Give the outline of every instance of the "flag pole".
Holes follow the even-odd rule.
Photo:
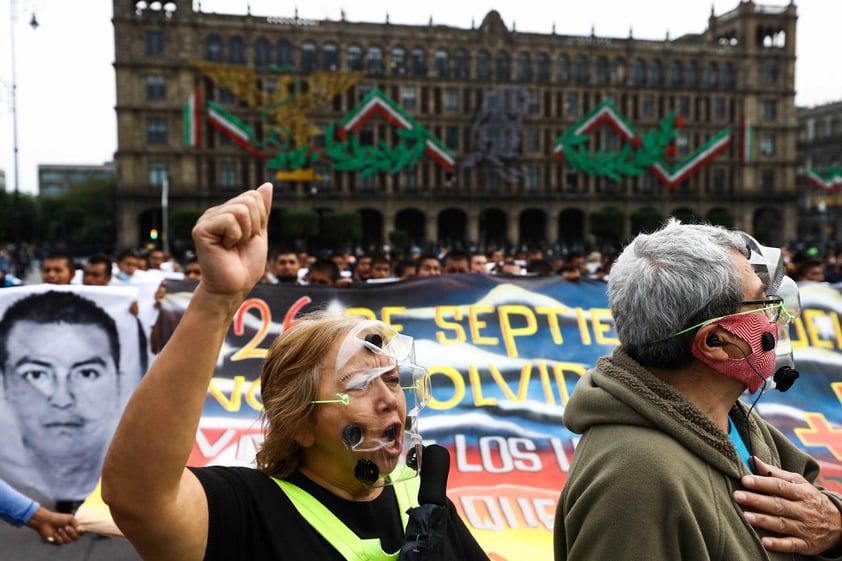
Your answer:
[[[168,172],[163,175],[161,195],[162,219],[161,237],[162,241],[162,248],[165,253],[169,255],[168,222],[168,195],[169,187]]]

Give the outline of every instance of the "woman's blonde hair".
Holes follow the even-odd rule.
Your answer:
[[[279,478],[287,477],[299,467],[301,447],[294,438],[300,431],[311,428],[315,423],[315,406],[312,401],[317,399],[321,368],[326,353],[336,339],[367,318],[356,316],[333,316],[324,311],[316,311],[304,315],[297,319],[274,340],[263,363],[261,373],[261,394],[264,408],[261,416],[266,432],[265,439],[256,457],[258,470]]]

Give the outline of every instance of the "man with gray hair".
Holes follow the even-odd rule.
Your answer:
[[[621,345],[582,377],[566,407],[562,421],[574,433],[581,434],[557,508],[554,535],[555,560],[705,560],[772,559],[833,558],[842,556],[842,497],[815,485],[819,465],[739,399],[747,390],[754,395],[773,383],[784,392],[799,374],[793,368],[787,325],[799,311],[798,290],[784,273],[779,250],[762,246],[748,235],[713,225],[683,224],[672,218],[658,232],[638,235],[624,250],[612,269],[608,283],[609,303]]]

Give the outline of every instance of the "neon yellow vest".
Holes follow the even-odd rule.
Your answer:
[[[273,479],[287,496],[305,520],[329,542],[347,561],[396,561],[399,551],[390,554],[383,551],[379,538],[361,539],[322,504],[311,495],[299,487],[287,481],[273,477]],[[401,515],[403,528],[406,529],[408,518],[407,510],[418,505],[417,497],[421,479],[417,476],[408,480],[392,483]]]

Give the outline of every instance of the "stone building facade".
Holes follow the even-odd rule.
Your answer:
[[[741,228],[770,244],[795,237],[798,206],[796,147],[798,129],[794,98],[796,6],[771,7],[742,0],[733,10],[699,23],[700,33],[661,40],[527,33],[508,28],[495,10],[467,29],[430,22],[414,25],[360,22],[203,13],[185,1],[154,3],[114,0],[118,140],[119,244],[142,244],[149,229],[161,227],[163,184],[170,222],[189,221],[190,214],[267,180],[276,183],[275,214],[315,212],[321,218],[348,213],[361,216],[363,249],[393,243],[476,246],[555,245],[570,247],[618,243],[670,215],[709,220]]]
[[[805,243],[822,245],[825,250],[842,248],[842,100],[810,107],[797,107],[799,130],[797,145],[799,164],[799,182],[802,188],[802,217],[799,223],[798,239]]]

